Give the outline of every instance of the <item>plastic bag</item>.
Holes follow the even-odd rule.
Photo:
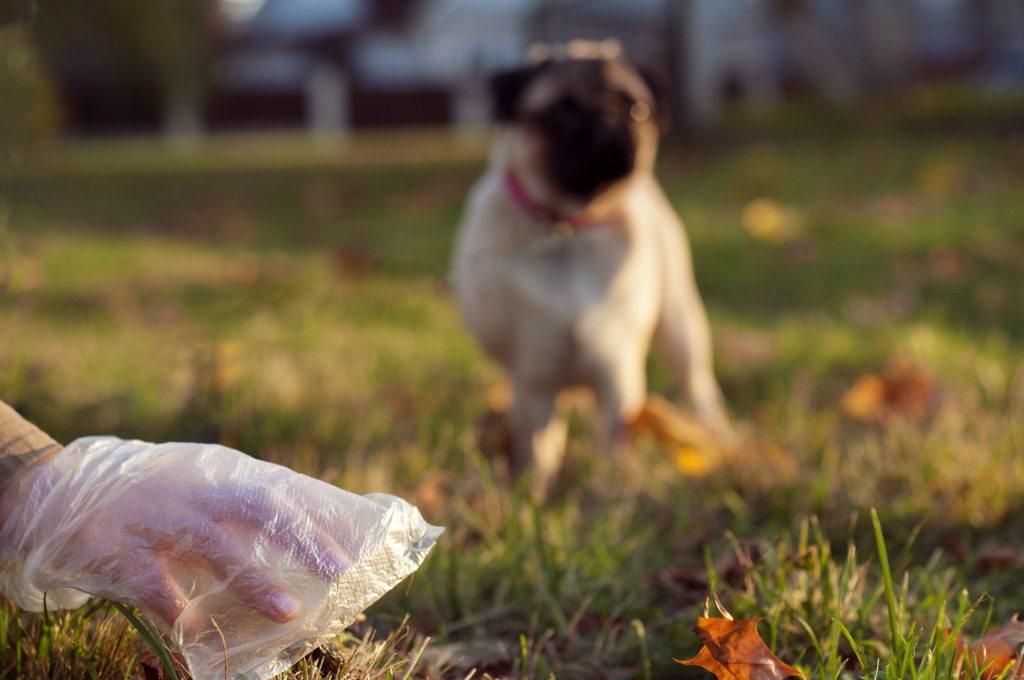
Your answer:
[[[22,607],[35,612],[47,608],[75,608],[93,595],[137,606],[184,656],[195,679],[223,678],[225,674],[265,678],[282,671],[324,637],[336,634],[360,613],[418,567],[444,529],[428,525],[415,507],[393,496],[378,494],[361,496],[221,446],[184,443],[153,444],[109,438],[83,438],[16,478],[1,499],[8,519],[0,531],[0,590]]]

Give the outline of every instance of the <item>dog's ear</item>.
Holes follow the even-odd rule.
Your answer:
[[[521,98],[527,86],[545,66],[546,61],[509,70],[496,73],[490,78],[490,86],[492,102],[492,110],[494,118],[501,123],[514,123],[518,113]]]
[[[670,79],[665,68],[658,65],[647,64],[638,67],[637,69],[644,82],[652,94],[654,99],[655,116],[660,130],[664,135],[670,129],[672,120]]]

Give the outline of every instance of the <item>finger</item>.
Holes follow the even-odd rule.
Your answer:
[[[284,499],[268,487],[233,485],[220,487],[216,496],[201,499],[205,511],[210,519],[260,530],[278,547],[291,553],[307,568],[328,580],[334,581],[349,568],[352,562],[347,552],[341,545],[321,524],[308,509],[296,508],[293,501]],[[323,503],[313,503],[314,507]]]
[[[300,520],[271,533],[269,537],[274,544],[292,554],[308,569],[329,581],[334,581],[347,571],[351,564],[346,552],[334,538],[308,520]]]
[[[183,612],[189,601],[169,569],[167,558],[163,553],[153,554],[153,563],[151,568],[134,579],[136,585],[134,596],[137,600],[136,605],[143,611],[152,616],[155,615],[168,629],[172,628]]]
[[[224,527],[210,526],[194,544],[190,551],[191,556],[209,569],[212,574],[225,583],[235,595],[269,620],[279,623],[287,623],[297,618],[301,611],[301,603],[288,589],[267,573],[265,565],[253,564],[252,554],[243,547],[243,543],[230,531]]]
[[[277,623],[287,623],[296,619],[301,613],[302,605],[299,599],[259,569],[250,566],[239,571],[228,585],[237,595],[265,617]]]
[[[274,540],[290,546],[298,558],[309,568],[328,580],[335,580],[348,570],[355,560],[351,553],[345,546],[350,543],[353,537],[362,534],[353,528],[348,518],[340,515],[336,501],[324,495],[324,486],[333,491],[339,491],[320,482],[315,482],[313,486],[306,486],[295,489],[299,492],[294,503],[297,509],[295,518],[301,522],[295,528],[301,527],[305,531],[291,531],[275,532]]]

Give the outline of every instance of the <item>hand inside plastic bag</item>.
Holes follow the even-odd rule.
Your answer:
[[[311,646],[313,639],[338,632],[364,609],[417,568],[441,531],[425,523],[414,506],[385,495],[358,496],[279,466],[262,462],[221,446],[176,443],[155,445],[109,438],[80,439],[50,459],[20,474],[0,495],[0,589],[26,609],[41,611],[45,592],[49,608],[81,606],[90,594],[134,605],[144,612],[184,655],[195,678],[223,677],[226,657],[230,674],[250,673],[263,678],[284,669]]]

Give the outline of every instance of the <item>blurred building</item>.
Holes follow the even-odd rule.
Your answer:
[[[410,49],[409,30],[420,4],[414,0],[266,0],[250,3],[250,10],[231,25],[222,58],[215,69],[216,90],[210,102],[210,121],[215,126],[307,125],[314,131],[332,134],[354,126],[434,124],[449,120],[449,92],[422,76],[415,52]]]
[[[1024,4],[1019,0],[216,0],[225,17],[203,116],[208,127],[301,126],[329,135],[364,126],[451,124],[470,129],[487,121],[486,73],[518,62],[534,41],[561,42],[576,38],[618,38],[638,61],[661,64],[670,78],[677,107],[688,112],[692,122],[712,122],[731,99],[764,110],[789,91],[808,90],[839,105],[851,102],[866,89],[896,86],[909,78],[931,73],[966,75],[1010,85],[1024,81]],[[62,88],[78,94],[68,100],[71,126],[105,128],[103,120],[76,110],[78,103],[89,100],[89,82],[80,69],[57,69],[78,79]],[[145,105],[146,93],[126,87],[116,94],[135,105],[137,120],[113,119],[108,127],[154,125],[157,107]]]

